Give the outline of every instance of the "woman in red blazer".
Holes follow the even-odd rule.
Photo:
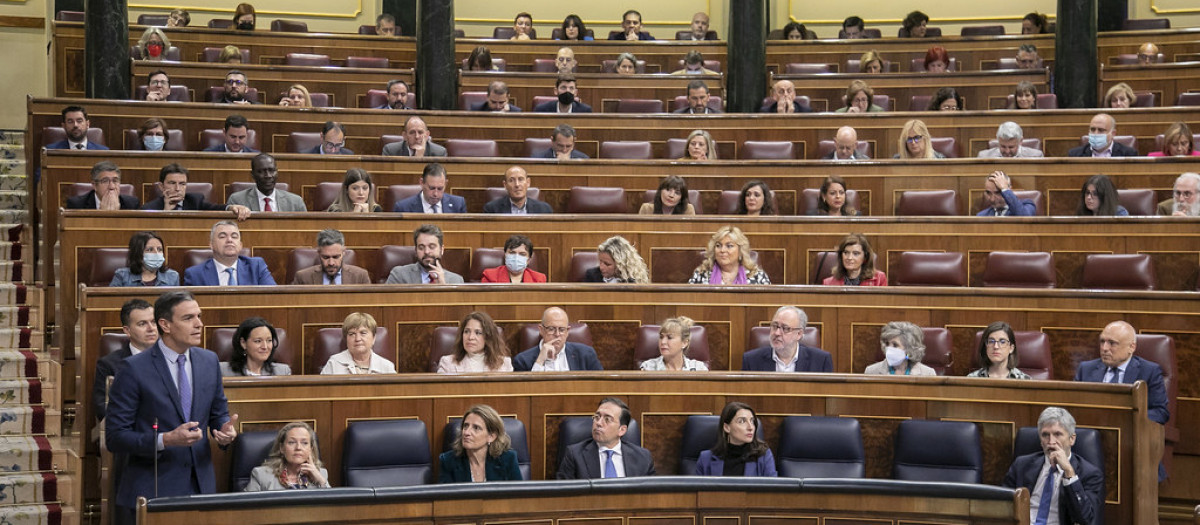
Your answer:
[[[521,235],[514,235],[506,241],[504,246],[505,258],[505,264],[501,266],[484,270],[481,282],[486,283],[547,283],[547,275],[528,268],[528,265],[534,250],[532,242],[528,237]]]

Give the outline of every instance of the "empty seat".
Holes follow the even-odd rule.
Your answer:
[[[717,430],[720,423],[720,415],[689,415],[684,424],[679,452],[680,458],[678,475],[691,475],[695,474],[697,462],[702,451],[711,449],[715,444],[717,437]],[[756,433],[761,433],[761,429],[756,426]]]
[[[982,483],[982,456],[979,432],[975,424],[970,422],[914,420],[901,421],[896,436],[894,458],[894,478],[899,480],[941,482]]]
[[[425,423],[418,419],[398,420],[349,421],[343,435],[343,484],[349,487],[370,487],[403,486],[430,484],[432,480],[431,452]]]
[[[1154,190],[1150,189],[1117,189],[1119,205],[1124,206],[1131,216],[1151,216],[1156,215],[1157,199]]]
[[[1200,92],[1187,92],[1178,94],[1176,105],[1181,106],[1196,106],[1200,105]]]
[[[253,469],[262,465],[267,458],[277,435],[277,431],[247,431],[239,432],[231,447],[231,459],[229,471],[229,491],[234,492],[242,492],[250,481]]]
[[[908,110],[911,111],[926,111],[932,99],[932,95],[911,95]]]
[[[801,193],[799,208],[796,213],[802,216],[817,213],[820,196],[820,188],[805,188]],[[858,192],[855,190],[847,190],[846,195],[845,206],[861,211]]]
[[[776,455],[779,475],[783,477],[808,478],[865,478],[865,457],[859,422],[854,418],[806,416],[786,416],[780,426],[779,439]]]
[[[1158,365],[1162,370],[1164,387],[1166,392],[1168,413],[1172,415],[1164,426],[1166,446],[1164,451],[1163,464],[1169,474],[1174,447],[1179,441],[1178,417],[1177,404],[1179,376],[1175,345],[1171,336],[1160,334],[1136,334],[1136,347],[1137,355]]]
[[[832,276],[836,267],[839,254],[833,251],[822,251],[817,254],[812,277],[809,283],[816,285],[823,284],[824,279]]]
[[[345,338],[341,327],[325,327],[319,329],[313,343],[313,350],[312,359],[306,364],[304,373],[310,375],[318,375],[328,361],[330,357],[346,349]],[[372,349],[374,353],[379,355],[395,363],[396,351],[388,349],[391,345],[386,327],[378,326],[375,331],[375,341]]]
[[[494,140],[452,139],[445,140],[445,147],[447,151],[447,156],[454,157],[499,157],[498,143]]]
[[[470,111],[482,104],[486,103],[487,97],[487,93],[482,91],[465,91],[460,94],[460,100],[459,109],[465,111]]]
[[[1005,35],[1005,29],[1003,25],[996,24],[996,25],[963,26],[960,31],[960,36],[988,36]]]
[[[952,335],[948,329],[941,327],[922,327],[923,342],[926,347],[924,357],[921,362],[934,370],[938,376],[943,376],[952,369],[953,359],[953,346]],[[885,357],[880,353],[877,358],[882,361]]]
[[[951,216],[959,215],[958,207],[957,194],[955,190],[910,190],[901,193],[896,205],[895,216]]]
[[[294,32],[301,33],[308,32],[307,22],[280,19],[278,20],[273,20],[270,25],[270,30],[274,32]]]
[[[322,54],[296,53],[287,53],[285,61],[286,65],[293,66],[330,66],[330,56]]]
[[[584,282],[586,272],[592,268],[597,268],[599,263],[598,254],[594,251],[585,251],[572,254],[567,282]]]
[[[411,245],[385,245],[379,248],[381,249],[377,258],[377,266],[371,270],[371,275],[375,276],[375,283],[384,283],[393,268],[415,262],[416,258],[415,251],[415,247]]]
[[[1012,252],[996,251],[988,254],[982,280],[984,287],[1045,288],[1054,288],[1056,284],[1056,273],[1051,253],[1045,252]]]
[[[615,113],[664,113],[664,108],[663,101],[656,99],[633,99],[622,98],[617,101]]]
[[[610,159],[624,159],[647,160],[652,158],[652,149],[650,141],[605,141],[600,144],[600,158]]]
[[[345,63],[346,68],[360,68],[387,69],[390,65],[389,59],[385,57],[375,57],[347,56]]]
[[[745,141],[742,146],[742,150],[739,157],[743,159],[766,160],[790,160],[795,158],[795,147],[793,143],[789,141]]]
[[[1156,286],[1156,281],[1153,261],[1149,254],[1088,254],[1084,263],[1081,287],[1089,289],[1150,290],[1154,290]]]
[[[601,73],[616,73],[616,60],[609,60],[603,60],[601,63]],[[635,67],[635,74],[641,74],[645,73],[645,60],[637,60]]]
[[[785,66],[785,74],[808,74],[831,73],[835,72],[833,67],[829,64],[825,63],[787,63]]]
[[[892,280],[895,285],[904,286],[967,286],[965,259],[961,252],[931,252],[907,251],[900,253],[896,265],[891,268]]]
[[[202,54],[202,61],[212,63],[218,61],[223,48],[219,47],[204,47]],[[243,64],[250,64],[250,53],[249,49],[240,49]]]
[[[84,22],[86,16],[84,11],[76,11],[62,10],[55,13],[55,21],[70,22]]]
[[[836,143],[832,140],[822,140],[818,142],[818,148],[816,158],[823,159],[828,155],[832,153],[836,150]],[[860,139],[856,144],[856,151],[861,154],[870,157],[871,155],[869,142]]]
[[[1045,380],[1053,379],[1053,362],[1051,352],[1051,343],[1047,334],[1040,331],[1014,331],[1016,350],[1018,358],[1018,368],[1029,375],[1034,379]],[[979,356],[977,352],[973,352],[973,368],[985,367],[985,363],[979,362]],[[978,348],[983,335],[983,331],[977,331],[972,348]]]
[[[534,138],[526,138],[524,142],[524,156],[532,158],[543,153],[552,147],[551,139],[547,138]]]
[[[186,151],[186,146],[182,130],[174,129],[166,130],[167,139],[163,149],[166,151]],[[127,129],[123,132],[126,149],[137,151],[145,150],[144,143],[137,138],[138,130]]]
[[[357,33],[361,35],[377,35],[376,26],[371,24],[363,24],[359,26]],[[397,36],[399,36],[399,28],[397,28]]]
[[[307,153],[315,148],[320,148],[324,140],[321,133],[317,132],[290,132],[287,143],[289,152],[294,153]]]
[[[563,417],[559,423],[556,459],[555,465],[561,465],[568,447],[591,437],[592,417],[588,416],[573,416]],[[637,420],[631,418],[626,432],[621,438],[622,442],[641,446],[640,429]]]
[[[1147,108],[1152,107],[1156,107],[1156,103],[1157,101],[1155,93],[1151,91],[1135,91],[1134,93],[1136,100],[1132,107]]]
[[[668,138],[666,141],[666,153],[663,158],[671,160],[680,159],[686,156],[687,139],[677,138]]]
[[[634,353],[635,362],[639,367],[642,362],[661,356],[658,347],[660,325],[644,325],[639,327],[635,336]],[[685,355],[691,359],[703,362],[708,366],[710,358],[710,352],[707,337],[707,332],[704,326],[698,324],[691,327],[689,344],[685,351]]]
[[[534,59],[532,71],[536,73],[557,73],[558,69],[556,59],[542,58]]]
[[[526,429],[523,423],[517,418],[503,417],[502,421],[506,432],[510,439],[510,448],[516,452],[518,466],[524,480],[529,481],[531,477],[531,460]],[[456,417],[449,420],[443,430],[443,452],[453,451],[453,444],[460,434],[462,425],[462,417]]]
[[[1126,31],[1141,30],[1161,30],[1170,28],[1170,18],[1142,19],[1130,19],[1128,18],[1122,21],[1122,30]]]
[[[934,151],[942,153],[947,158],[959,158],[955,137],[930,137],[931,146]]]
[[[612,213],[629,213],[624,187],[595,187],[575,186],[570,189],[566,213],[583,214]]]

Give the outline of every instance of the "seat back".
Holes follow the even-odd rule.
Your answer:
[[[1088,254],[1084,263],[1081,287],[1088,289],[1153,290],[1157,288],[1153,260],[1149,254]]]
[[[1162,151],[1164,147],[1165,135],[1163,134],[1158,134],[1155,138],[1155,142],[1154,151]],[[1200,133],[1194,133],[1192,136],[1192,144],[1200,143]]]
[[[390,185],[378,192],[381,207],[386,211],[392,211],[396,203],[417,194],[421,192],[421,185]]]
[[[365,108],[376,108],[382,106],[387,103],[387,92],[383,90],[372,89],[367,91],[366,95],[360,101],[360,107]],[[415,107],[416,103],[415,93],[409,92],[406,97],[405,105],[410,108]]]
[[[531,137],[524,140],[524,156],[532,158],[543,153],[552,147],[551,139],[547,138]]]
[[[1170,28],[1170,18],[1140,19],[1132,19],[1128,18],[1122,21],[1122,31],[1145,30],[1161,30]]]
[[[632,99],[622,98],[617,101],[615,113],[660,113],[664,112],[663,101],[658,99]]]
[[[567,206],[567,213],[580,214],[628,213],[628,204],[625,197],[625,189],[621,187],[601,187],[575,186],[570,189]]]
[[[212,335],[206,343],[209,349],[216,353],[220,361],[227,362],[231,360],[233,352],[233,341],[238,327],[220,327],[213,330]],[[276,327],[276,334],[279,341],[273,358],[275,362],[286,364],[290,367],[295,366],[293,351],[285,329]]]
[[[92,251],[90,269],[84,282],[89,286],[96,287],[104,287],[110,284],[117,269],[127,267],[128,248],[97,248]]]
[[[1084,428],[1076,426],[1076,440],[1071,449],[1072,454],[1077,454],[1103,472],[1105,467],[1103,443],[1100,432],[1091,428]],[[1042,452],[1037,426],[1019,427],[1014,440],[1013,459],[1027,454]]]
[[[914,419],[901,422],[896,435],[894,458],[894,478],[900,480],[939,482],[982,483],[982,456],[979,431],[973,422],[919,420]]]
[[[1164,385],[1167,395],[1169,413],[1173,415],[1178,414],[1176,407],[1178,392],[1178,366],[1174,342],[1171,336],[1160,334],[1144,334],[1136,334],[1136,355],[1155,363],[1162,369]],[[1176,427],[1176,418],[1172,417],[1166,425],[1167,437],[1168,442],[1178,441],[1178,431]]]
[[[298,53],[286,53],[285,64],[289,66],[330,66],[330,56],[322,54]]]
[[[328,209],[340,196],[342,184],[337,182],[318,182],[313,197],[313,204],[311,208],[314,211],[322,211]]]
[[[953,343],[950,330],[940,327],[922,327],[923,337],[923,342],[926,348],[922,363],[934,369],[937,375],[944,376],[952,367],[953,353]],[[883,355],[879,355],[879,359],[883,360]]]
[[[429,372],[436,372],[440,361],[442,357],[453,354],[454,350],[454,344],[458,335],[458,326],[439,326],[434,328],[430,338],[429,357]]]
[[[84,22],[86,16],[84,11],[78,11],[61,10],[56,12],[55,17],[55,21],[70,22]]]
[[[988,36],[1005,35],[1005,29],[1003,25],[996,24],[996,25],[963,26],[960,31],[960,36]]]
[[[204,62],[214,63],[219,61],[220,55],[223,51],[223,47],[205,47],[203,50],[201,60]],[[240,49],[241,56],[243,64],[250,64],[250,49]]]
[[[47,146],[67,139],[65,131],[61,126],[53,126],[42,128],[42,146]],[[89,127],[86,133],[87,140],[91,143],[94,143],[106,146],[103,129],[98,127]]]
[[[747,349],[755,349],[770,346],[770,326],[756,326],[751,328],[748,334],[748,344]],[[799,343],[813,348],[821,348],[821,343],[820,330],[816,327],[812,326],[805,326],[800,342]]]
[[[895,216],[951,216],[959,215],[958,207],[957,194],[956,190],[911,190],[902,192],[896,205]]]
[[[570,446],[583,441],[591,437],[592,416],[568,416],[561,419],[559,425],[556,464],[561,465],[567,449]],[[640,427],[636,419],[630,419],[625,435],[620,438],[622,442],[641,446]]]
[[[1187,92],[1178,94],[1176,105],[1181,106],[1195,106],[1200,105],[1200,92]]]
[[[1135,91],[1134,94],[1136,98],[1135,103],[1130,107],[1137,107],[1141,108],[1156,107],[1156,96],[1154,92],[1142,90],[1144,91]]]
[[[616,73],[616,59],[610,59],[608,60],[603,60],[601,64],[601,73]],[[635,74],[645,74],[645,60],[637,60],[635,67]]]
[[[679,451],[680,457],[678,475],[694,475],[701,451],[712,449],[716,442],[720,420],[720,415],[689,415],[685,422]],[[756,426],[756,433],[760,432],[760,427]]]
[[[790,160],[795,159],[795,148],[793,143],[789,141],[744,141],[740,157],[744,159],[769,160]]]
[[[330,357],[346,349],[345,339],[341,327],[325,327],[318,329],[313,345],[313,357],[307,364],[305,373],[311,375],[318,375]],[[375,342],[371,351],[391,361],[395,361],[395,353],[388,351],[392,346],[388,337],[389,333],[387,327],[377,326],[375,333]]]
[[[823,284],[824,279],[832,276],[837,265],[839,254],[835,251],[823,251],[817,253],[815,266],[810,284]]]
[[[1018,357],[1018,369],[1030,375],[1033,379],[1048,380],[1052,379],[1053,363],[1051,353],[1051,343],[1047,334],[1040,331],[1014,331],[1016,350]],[[975,333],[974,345],[970,348],[978,348],[983,336],[983,331],[979,331]],[[973,354],[973,367],[977,368],[985,366],[985,363],[980,362],[978,352]]]
[[[317,132],[290,132],[287,143],[288,151],[292,153],[304,153],[321,146],[323,141],[322,133]]]
[[[598,255],[596,251],[585,251],[581,252],[577,252],[572,255],[567,282],[584,282],[585,275],[588,270],[592,268],[597,268],[599,264]]]
[[[836,147],[835,141],[831,140],[821,140],[818,144],[817,158],[821,159],[835,151]],[[870,143],[866,141],[860,140],[856,142],[856,151],[861,154],[867,156],[871,156],[870,147]]]
[[[1047,252],[1006,252],[998,251],[988,253],[985,269],[982,278],[984,287],[1048,288],[1054,288],[1056,284],[1056,273],[1053,263],[1052,255]]]
[[[600,158],[647,160],[652,158],[652,149],[650,141],[605,141],[600,144]]]
[[[375,57],[347,56],[345,63],[345,67],[350,68],[359,68],[386,69],[390,67],[390,62],[388,58],[384,57]]]
[[[642,362],[658,357],[660,353],[658,347],[660,325],[644,325],[638,328],[635,338],[634,358],[639,367]],[[710,352],[707,337],[707,331],[703,325],[693,325],[690,331],[690,339],[685,354],[688,358],[703,362],[708,366],[710,359]]]
[[[279,19],[277,20],[273,20],[270,25],[270,30],[274,32],[290,32],[303,33],[308,32],[307,22],[288,20]]]
[[[412,486],[432,483],[432,470],[430,445],[425,423],[418,419],[393,420],[350,421],[343,435],[343,482],[346,487]]]
[[[121,350],[129,341],[128,336],[123,333],[109,332],[101,335],[99,343],[98,354],[97,358],[101,358]]]
[[[802,216],[810,213],[817,213],[820,197],[820,188],[806,188],[802,190],[797,214]],[[850,207],[858,211],[862,211],[860,206],[859,195],[856,190],[846,190],[846,198],[844,207]]]
[[[378,35],[375,25],[369,24],[364,24],[359,26],[358,30],[358,34],[363,35]],[[397,30],[397,36],[399,36],[399,32]],[[399,28],[396,29],[399,30]]]
[[[499,157],[499,152],[496,140],[476,139],[447,139],[445,142],[445,147],[447,151],[447,156],[452,157]]]
[[[931,137],[930,139],[932,149],[937,152],[940,152],[948,158],[959,158],[955,137]]]
[[[687,139],[677,138],[668,138],[666,141],[666,154],[664,158],[670,160],[680,159],[686,156],[687,144]]]
[[[510,448],[516,452],[518,465],[522,476],[525,481],[531,480],[531,458],[529,450],[527,434],[524,424],[518,419],[503,416],[502,420],[506,433],[510,439]],[[447,422],[443,430],[443,444],[442,451],[447,452],[452,450],[455,441],[461,433],[462,423],[462,417],[454,417]]]
[[[232,29],[236,27],[236,25],[232,19],[211,19],[207,24],[208,28],[219,29]]]
[[[900,286],[967,286],[965,259],[961,252],[931,252],[907,251],[900,253],[895,267],[891,269],[894,283]]]
[[[533,60],[532,71],[536,73],[556,73],[558,70],[556,59],[544,58],[538,58]]]
[[[200,141],[200,148],[203,149],[220,146],[225,144],[224,133],[222,129],[206,129],[201,132]],[[248,129],[247,132],[246,146],[259,151],[257,132],[253,129]]]
[[[377,284],[386,282],[391,271],[394,267],[410,264],[416,261],[415,247],[411,245],[385,245],[380,248],[376,266],[371,273],[374,277]]]
[[[853,417],[786,416],[781,424],[776,457],[780,477],[809,478],[865,478],[865,457],[859,422]]]
[[[1156,214],[1156,206],[1157,200],[1154,190],[1150,189],[1119,189],[1117,191],[1119,204],[1125,208],[1131,216],[1151,216]]]
[[[463,111],[470,111],[487,101],[487,93],[483,91],[465,91],[460,94],[460,105],[459,109]]]
[[[277,433],[276,431],[245,431],[238,434],[231,447],[231,460],[229,472],[229,491],[234,492],[242,492],[250,481],[253,469],[262,465],[267,458],[274,443]]]
[[[823,63],[787,63],[785,66],[785,74],[810,74],[831,73],[835,72],[831,64]]]
[[[910,111],[925,111],[928,107],[932,99],[932,95],[923,95],[919,94],[910,96],[910,101],[908,109]]]

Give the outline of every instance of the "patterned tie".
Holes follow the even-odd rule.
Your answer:
[[[271,205],[271,198],[269,197],[264,197],[264,209],[263,211],[269,212],[274,211]]]
[[[1056,468],[1052,465],[1049,470],[1044,483],[1041,496],[1039,503],[1038,512],[1033,525],[1046,525],[1050,510],[1052,498],[1055,486],[1054,483],[1054,476]]]
[[[1109,370],[1111,374],[1111,377],[1107,383],[1116,384],[1120,383],[1120,372],[1119,368],[1115,367],[1110,367]]]
[[[432,207],[433,213],[436,214],[441,213],[440,208],[440,203],[435,203]]]
[[[229,274],[228,275],[227,286],[236,286],[238,285],[236,272],[234,268],[226,268],[225,273]]]
[[[605,468],[603,478],[616,478],[618,477],[613,457],[615,451],[611,450],[604,451],[606,455]]]
[[[192,390],[189,383],[186,371],[187,354],[181,354],[176,361],[178,368],[177,375],[181,406],[186,419],[190,419],[192,404]]]

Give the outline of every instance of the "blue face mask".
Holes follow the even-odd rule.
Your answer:
[[[143,139],[143,143],[146,150],[151,151],[160,151],[164,148],[166,140],[165,137],[159,136],[145,136]]]
[[[1093,150],[1102,150],[1106,148],[1108,144],[1108,134],[1088,134],[1088,140],[1090,145]]]
[[[521,273],[526,269],[528,262],[528,257],[516,254],[505,254],[505,264],[508,270],[512,273]]]
[[[163,266],[165,259],[164,253],[145,253],[143,256],[143,265],[147,270],[156,271]]]

